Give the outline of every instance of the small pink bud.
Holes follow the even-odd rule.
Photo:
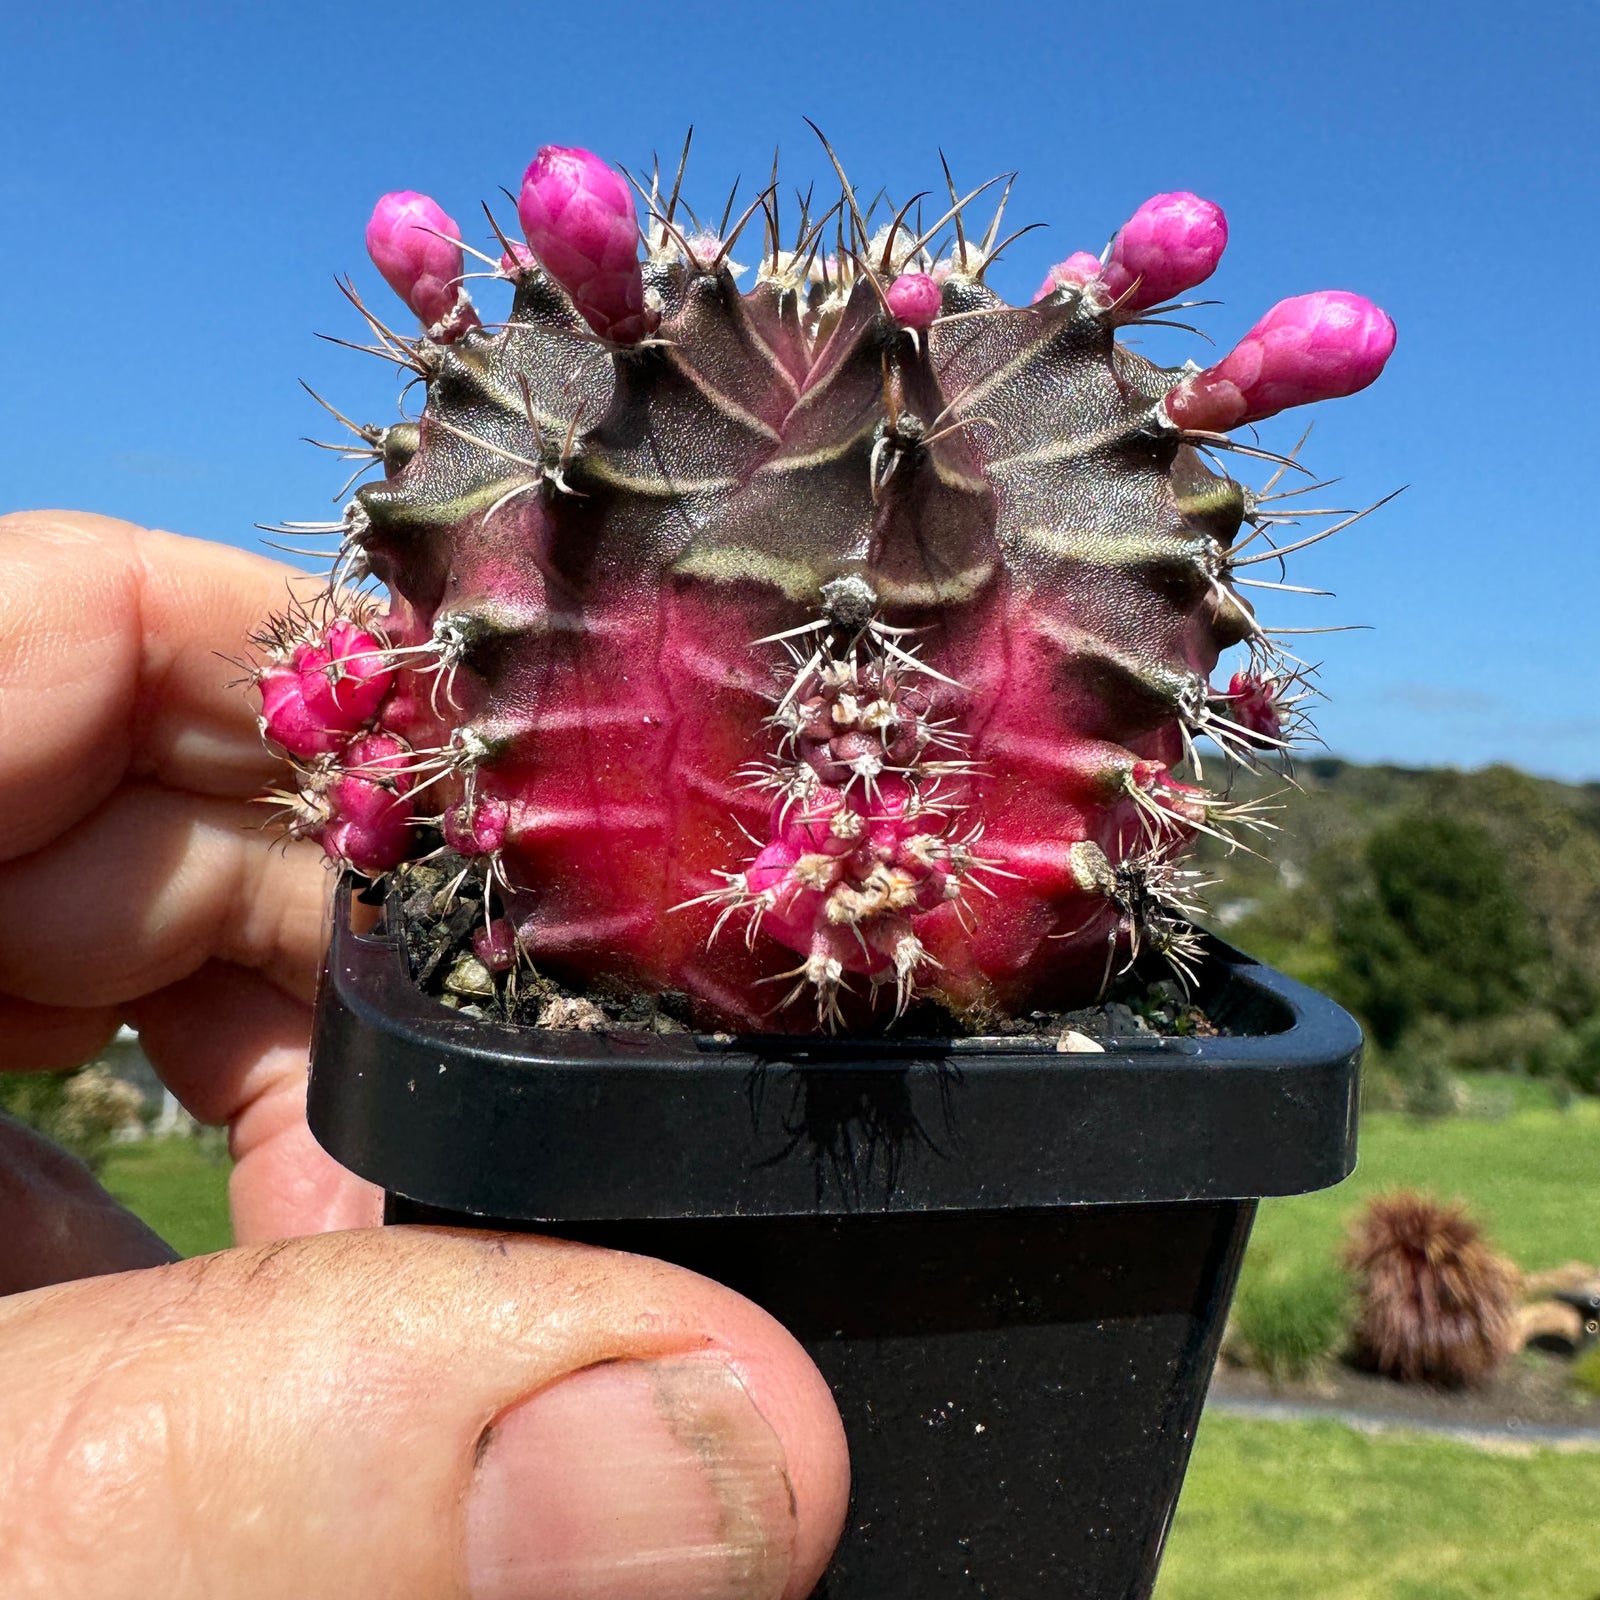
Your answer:
[[[481,795],[471,806],[464,802],[447,810],[443,822],[443,832],[447,844],[462,855],[475,857],[492,855],[501,849],[505,841],[509,820],[509,806],[505,800]]]
[[[1102,264],[1098,256],[1086,251],[1078,251],[1051,268],[1033,298],[1035,303],[1066,287],[1079,288],[1099,278],[1102,271]]]
[[[718,258],[723,248],[723,242],[716,233],[709,230],[702,230],[686,240],[690,252],[699,263],[707,266]]]
[[[1362,297],[1342,291],[1323,291],[1286,300],[1273,307],[1220,363],[1184,381],[1165,398],[1165,410],[1173,422],[1186,429],[1220,432],[1273,415],[1288,407],[1351,394],[1369,386],[1381,372],[1396,342],[1395,325],[1385,313]]]
[[[1228,240],[1226,217],[1218,206],[1191,193],[1182,191],[1154,196],[1144,203],[1116,235],[1102,276],[1108,300],[1118,301],[1138,279],[1138,286],[1121,305],[1124,311],[1138,311],[1167,301],[1207,280],[1217,267]]]
[[[633,198],[624,179],[591,152],[546,145],[540,150],[525,175],[519,200],[519,218],[530,245],[546,271],[562,285],[595,332],[617,343],[633,343],[653,330],[655,319],[644,308],[642,273],[637,254],[638,230]]]
[[[348,749],[339,767],[327,780],[322,794],[331,814],[321,838],[325,853],[371,876],[391,869],[408,855],[413,841],[410,802],[399,793],[400,780],[390,780],[393,786],[355,769],[359,763],[361,740]]]
[[[517,943],[515,934],[509,921],[502,916],[475,930],[472,941],[474,952],[478,958],[491,972],[502,973],[509,970],[515,965],[517,956]]]
[[[399,191],[380,197],[367,228],[365,238],[370,257],[388,283],[426,327],[449,323],[456,309],[464,263],[457,225],[430,197],[410,191]]]
[[[382,643],[372,633],[343,617],[332,622],[322,642],[300,646],[294,653],[293,664],[302,677],[304,697],[308,708],[330,726],[353,732],[375,717],[395,678]]]
[[[374,781],[389,784],[397,794],[405,794],[413,784],[411,768],[415,765],[415,757],[409,746],[395,736],[381,732],[364,735],[352,741],[342,752],[340,764],[343,769]]]
[[[499,266],[500,276],[514,281],[519,280],[524,270],[536,259],[530,247],[520,242],[511,242],[508,249],[501,256]]]
[[[1276,741],[1282,736],[1283,719],[1277,698],[1280,683],[1275,678],[1239,672],[1231,676],[1226,696],[1227,705],[1223,713],[1227,719],[1249,733]]]
[[[931,276],[918,272],[906,272],[897,276],[889,286],[886,295],[889,310],[902,326],[917,330],[929,328],[941,310],[941,293],[939,285]]]

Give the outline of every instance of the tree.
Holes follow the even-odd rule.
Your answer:
[[[1332,937],[1339,955],[1339,996],[1365,1018],[1377,1042],[1390,1048],[1423,1016],[1440,1016],[1456,1022],[1500,1014],[1515,1007],[1528,993],[1528,967],[1536,952],[1530,917],[1491,835],[1476,822],[1412,811],[1378,827],[1368,838],[1363,852],[1368,882],[1335,900]]]

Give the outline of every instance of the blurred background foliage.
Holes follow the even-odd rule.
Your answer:
[[[1361,1019],[1370,1038],[1365,1088],[1370,1106],[1427,1114],[1451,1111],[1473,1093],[1472,1073],[1506,1072],[1548,1081],[1558,1094],[1600,1090],[1600,785],[1568,785],[1497,766],[1474,772],[1356,765],[1328,758],[1297,765],[1294,790],[1275,774],[1237,774],[1232,793],[1238,800],[1276,796],[1278,829],[1259,857],[1202,840],[1214,928],[1239,947],[1339,999]]]

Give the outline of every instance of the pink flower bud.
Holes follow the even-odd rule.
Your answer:
[[[368,876],[390,870],[408,855],[412,842],[410,803],[392,788],[350,769],[336,772],[325,786],[324,797],[332,815],[321,835],[326,855],[346,862]]]
[[[1173,195],[1152,195],[1117,231],[1106,262],[1106,293],[1112,301],[1120,300],[1137,277],[1140,285],[1122,305],[1123,311],[1158,306],[1211,277],[1227,246],[1227,220],[1219,206],[1181,189]]]
[[[342,753],[340,765],[347,771],[390,785],[397,794],[404,794],[412,787],[415,757],[409,746],[395,736],[381,732],[365,735],[351,742]]]
[[[637,254],[638,225],[632,197],[625,180],[591,152],[546,145],[541,149],[525,175],[519,200],[519,216],[527,239],[546,271],[563,286],[594,331],[617,343],[633,343],[653,330],[654,320],[644,308],[642,273]]]
[[[517,950],[516,937],[509,921],[502,917],[493,920],[485,927],[478,928],[473,935],[473,949],[478,958],[491,972],[502,973],[511,969],[516,964]]]
[[[1158,195],[1146,201],[1116,234],[1103,276],[1106,293],[1111,302],[1120,300],[1137,278],[1139,286],[1122,305],[1122,310],[1137,311],[1165,302],[1205,281],[1215,271],[1228,241],[1226,217],[1218,206],[1187,191]]]
[[[446,844],[463,855],[473,857],[492,855],[504,845],[509,819],[509,806],[505,800],[481,795],[472,806],[464,802],[447,810],[442,823]]]
[[[1237,672],[1231,676],[1226,696],[1227,705],[1223,714],[1232,722],[1249,733],[1274,742],[1282,736],[1283,718],[1278,702],[1279,681],[1273,677]]]
[[[1035,303],[1046,298],[1061,288],[1069,287],[1079,288],[1099,278],[1102,271],[1102,264],[1098,256],[1086,251],[1078,251],[1051,268],[1033,298]]]
[[[918,272],[905,272],[897,276],[889,286],[886,295],[889,310],[902,326],[913,329],[926,329],[933,323],[941,308],[941,289],[931,276]]]
[[[1288,407],[1351,394],[1371,384],[1382,370],[1396,342],[1395,325],[1384,312],[1360,296],[1341,291],[1323,291],[1279,302],[1220,363],[1184,381],[1165,398],[1165,410],[1173,422],[1186,429],[1220,432],[1275,414]]]
[[[511,242],[508,249],[502,253],[499,264],[500,276],[515,281],[519,280],[523,272],[535,259],[533,252],[527,245],[519,242]]]
[[[452,241],[460,237],[457,225],[430,197],[408,190],[384,195],[377,203],[365,234],[370,257],[388,283],[427,328],[446,322],[456,307],[464,261],[462,248]]]

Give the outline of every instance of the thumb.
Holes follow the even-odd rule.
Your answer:
[[[848,1480],[843,1433],[826,1386],[798,1344],[768,1315],[717,1284],[663,1263],[542,1239],[406,1228],[318,1236],[17,1294],[0,1307],[0,1594],[54,1600],[188,1600],[227,1594],[231,1600],[578,1600],[801,1600],[817,1582],[842,1524]]]

